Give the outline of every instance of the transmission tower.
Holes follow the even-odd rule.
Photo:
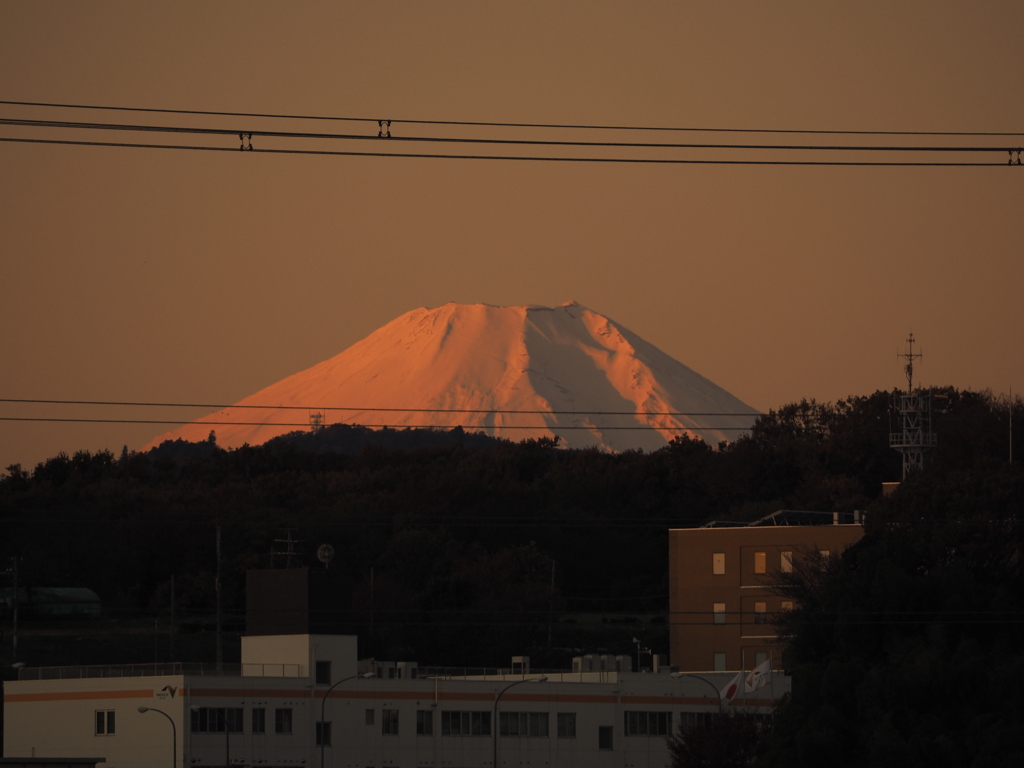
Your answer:
[[[310,412],[309,415],[310,431],[315,433],[321,430],[324,425],[324,414],[318,411],[316,412]]]
[[[902,480],[906,480],[910,472],[923,468],[924,452],[936,446],[936,434],[932,431],[931,402],[931,394],[919,388],[915,389],[913,381],[914,361],[922,358],[922,354],[913,352],[914,336],[910,333],[907,340],[907,351],[896,356],[905,360],[904,368],[907,378],[907,391],[897,396],[898,404],[897,408],[901,416],[902,432],[890,433],[890,446],[903,454]]]

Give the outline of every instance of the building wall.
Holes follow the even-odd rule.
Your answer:
[[[787,598],[773,589],[784,569],[784,552],[797,559],[827,551],[836,556],[863,536],[861,525],[779,525],[684,529],[671,529],[669,534],[670,606],[670,660],[681,670],[716,671],[716,653],[719,664],[725,670],[751,669],[763,658],[772,658],[775,670],[781,668],[781,646],[771,616],[785,609]],[[715,573],[716,555],[724,572]],[[758,572],[760,562],[765,572]]]
[[[177,768],[224,766],[229,748],[232,766],[279,768],[319,765],[321,751],[314,741],[322,707],[331,726],[332,744],[323,750],[325,768],[477,768],[493,766],[494,734],[500,724],[500,713],[547,714],[548,735],[498,737],[498,766],[537,766],[569,768],[661,768],[669,763],[663,734],[626,735],[627,712],[662,717],[675,728],[683,717],[703,716],[718,709],[717,690],[725,686],[731,675],[710,675],[704,680],[660,674],[618,673],[586,676],[567,672],[540,682],[521,682],[523,678],[464,679],[421,679],[355,678],[336,687],[324,701],[329,686],[317,686],[308,678],[201,676],[17,681],[7,684],[6,756],[104,756],[107,768],[167,768],[171,760],[171,732],[168,720],[153,712],[138,714],[139,705],[161,709],[175,719],[178,737]],[[242,733],[193,733],[189,727],[193,708],[241,707]],[[464,712],[486,713],[491,719],[491,735],[456,736],[443,734],[443,716]],[[734,705],[764,712],[788,689],[788,678],[779,678],[769,687]],[[93,716],[97,709],[116,711],[116,733],[96,736]],[[575,714],[575,734],[559,737],[558,714]],[[275,713],[290,709],[291,732],[277,733]],[[417,734],[417,712],[431,713],[432,734]],[[253,733],[253,710],[265,710],[265,733]],[[611,729],[611,749],[601,748],[600,729]],[[502,690],[498,719],[494,718],[495,698]],[[173,699],[165,687],[175,688]]]
[[[157,677],[7,681],[4,685],[4,757],[104,757],[104,768],[124,768],[134,765],[169,766],[172,747],[172,727],[165,717],[154,712],[138,713],[138,706],[156,707],[175,720],[178,755],[184,754],[187,723],[184,692],[185,680],[180,676]],[[97,712],[114,713],[113,733],[97,734],[96,718]]]
[[[330,661],[332,682],[357,674],[357,651],[358,641],[355,636],[341,635],[310,635],[288,634],[276,635],[245,636],[241,638],[241,655],[243,675],[263,676],[308,677],[315,673],[316,661]]]
[[[247,594],[246,627],[250,635],[303,634],[328,634],[341,635],[351,630],[351,582],[344,569],[279,568],[267,570],[254,570],[247,573]]]

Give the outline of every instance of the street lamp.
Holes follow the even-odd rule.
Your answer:
[[[173,718],[165,712],[161,710],[144,706],[138,706],[138,713],[156,712],[166,717],[171,724],[172,730],[172,768],[177,768],[176,743],[176,726]]]
[[[671,677],[678,679],[688,677],[696,679],[712,687],[715,692],[719,707],[719,714],[723,712],[721,693],[717,687],[711,681],[704,677],[692,673],[672,672]]]
[[[525,678],[514,682],[504,687],[496,696],[493,709],[493,768],[497,768],[499,726],[498,719],[498,705],[505,692],[517,685],[524,683],[540,683],[548,680],[547,675],[534,678]]]
[[[328,695],[338,686],[345,682],[358,678],[370,678],[375,677],[374,672],[368,672],[360,675],[353,675],[342,679],[331,685],[323,695],[321,704],[320,737],[320,767],[324,768],[325,762],[325,735],[324,731],[325,719],[325,708]]]
[[[214,708],[214,712],[221,711],[220,723],[223,727],[225,735],[225,768],[230,768],[231,763],[230,754],[230,732],[229,712],[230,708],[226,707],[222,708]],[[193,713],[200,711],[201,708],[197,706],[192,706],[189,711]],[[216,724],[211,724],[211,727],[216,727]]]

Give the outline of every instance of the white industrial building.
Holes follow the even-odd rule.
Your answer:
[[[663,666],[654,671],[632,672],[628,657],[579,657],[570,672],[531,672],[527,659],[516,659],[513,667],[500,673],[456,675],[417,667],[415,663],[358,661],[356,637],[342,635],[284,634],[247,636],[242,641],[242,664],[229,669],[173,664],[105,667],[25,668],[18,680],[5,683],[4,757],[103,757],[107,768],[175,768],[221,766],[276,768],[323,765],[327,768],[463,768],[540,766],[570,768],[661,768],[670,762],[665,738],[681,723],[697,725],[721,707],[719,693],[737,672],[678,673]],[[766,714],[789,686],[789,678],[778,674],[769,685],[730,705]]]

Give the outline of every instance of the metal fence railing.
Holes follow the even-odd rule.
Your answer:
[[[18,673],[19,680],[79,679],[90,678],[118,678],[191,675],[206,676],[240,676],[242,672],[240,664],[231,664],[195,663],[169,662],[162,663],[119,665],[102,665],[47,667],[22,667]],[[273,665],[279,667],[283,665]]]

